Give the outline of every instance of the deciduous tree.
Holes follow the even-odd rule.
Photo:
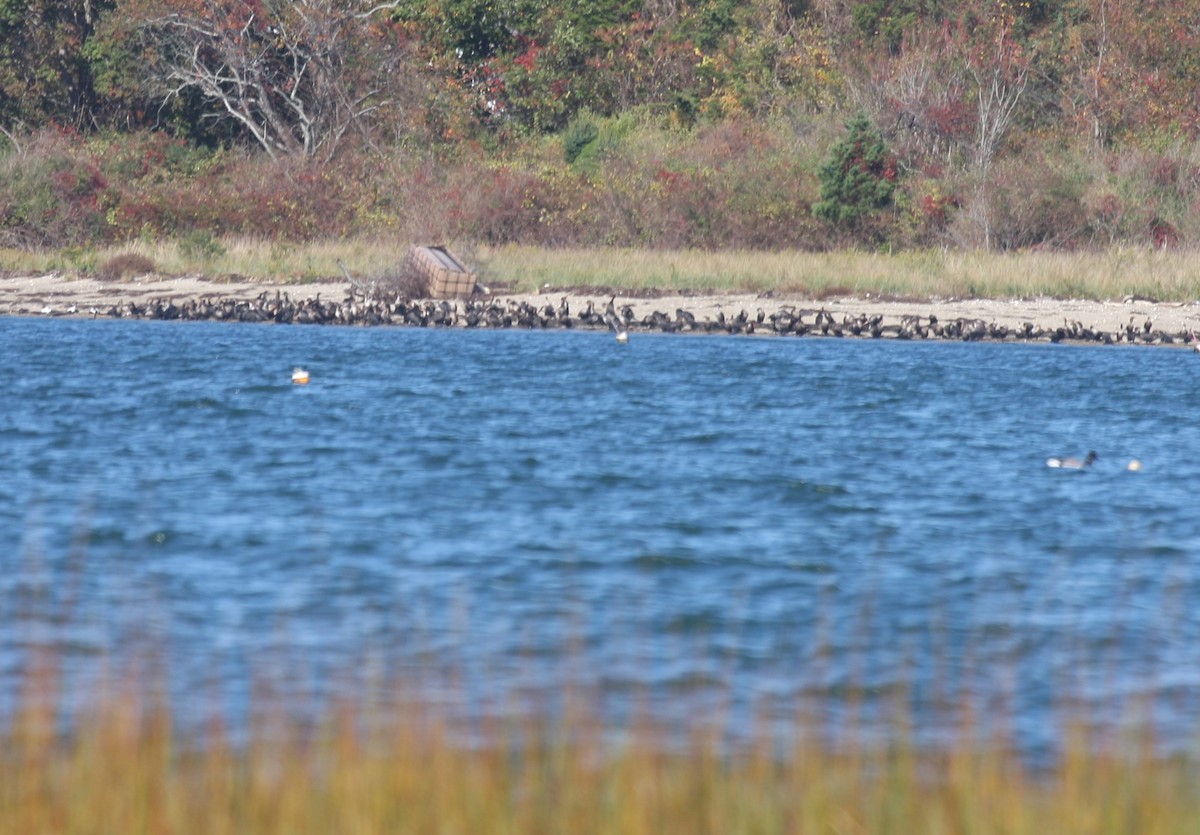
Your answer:
[[[88,65],[83,55],[83,47],[93,31],[99,15],[112,8],[112,0],[0,0],[0,127],[20,122],[32,127],[51,121],[81,127],[90,123],[95,102]]]
[[[231,120],[272,156],[331,157],[347,133],[354,130],[369,141],[371,122],[381,109],[393,104],[398,75],[404,72],[402,43],[385,15],[396,4],[330,0],[132,0],[128,8],[145,60],[146,81],[163,101],[195,91],[216,106],[210,117]]]

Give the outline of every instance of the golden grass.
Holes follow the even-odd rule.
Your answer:
[[[1146,250],[1123,250],[1104,253],[1029,253],[1009,254],[951,251],[907,252],[893,255],[848,251],[824,253],[796,252],[722,252],[622,250],[554,250],[505,246],[485,253],[492,273],[526,291],[548,284],[555,286],[600,285],[618,287],[652,287],[725,291],[755,291],[774,290],[819,293],[833,290],[926,298],[943,297],[1017,298],[1044,297],[1107,299],[1136,293],[1164,300],[1194,299],[1198,291],[1197,273],[1200,259],[1193,253]]]
[[[155,263],[159,272],[166,274],[201,273],[216,277],[234,275],[290,283],[342,276],[339,260],[356,276],[379,275],[398,266],[407,247],[372,239],[352,239],[322,242],[296,243],[241,237],[213,239],[209,246],[182,243],[172,240],[149,242],[135,241],[124,245],[84,250],[72,249],[52,252],[0,249],[0,269],[24,272],[45,272],[56,270],[72,273],[94,273],[113,257],[129,253],[145,256]]]
[[[43,833],[188,835],[454,834],[460,833],[674,835],[758,833],[968,833],[1115,833],[1200,833],[1200,800],[1192,761],[1155,758],[1149,746],[1103,747],[1082,731],[1073,736],[1057,765],[1032,773],[1000,738],[982,743],[966,730],[948,750],[934,751],[909,744],[900,724],[890,744],[871,744],[846,734],[836,749],[804,733],[787,743],[765,731],[736,749],[722,742],[721,728],[696,724],[669,744],[665,733],[651,721],[636,722],[617,736],[580,702],[565,711],[565,718],[475,723],[467,745],[463,726],[435,707],[402,697],[345,702],[327,708],[314,723],[290,720],[281,705],[260,701],[247,738],[235,744],[220,721],[185,736],[174,730],[170,706],[145,703],[137,681],[106,691],[67,733],[55,731],[56,675],[43,666],[7,723],[0,723],[0,835]]]
[[[710,252],[615,249],[554,249],[515,246],[487,247],[458,243],[451,248],[480,270],[484,281],[510,291],[533,291],[542,286],[575,287],[656,288],[721,292],[773,290],[814,293],[843,292],[929,298],[949,297],[1016,298],[1041,297],[1111,299],[1137,294],[1166,301],[1194,300],[1200,293],[1200,253],[1131,248],[1079,253],[1044,252],[1002,253],[951,251],[926,251],[891,254],[849,251],[823,253],[739,251]],[[67,250],[45,253],[0,249],[0,269],[30,272],[41,271],[94,272],[110,258],[129,251],[151,258],[165,274],[200,272],[213,276],[234,275],[292,283],[341,276],[340,261],[357,277],[378,276],[397,267],[409,244],[374,238],[296,243],[242,237],[220,239],[210,248],[172,241],[138,242],[96,250]]]

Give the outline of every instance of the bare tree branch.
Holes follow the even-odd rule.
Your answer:
[[[975,82],[978,117],[978,125],[975,164],[981,170],[986,170],[992,162],[1012,124],[1017,106],[1028,84],[1028,72],[1023,66],[1007,73],[1002,62],[996,61],[988,67],[969,66],[969,71]]]
[[[400,59],[398,50],[388,48],[367,18],[399,4],[379,4],[364,12],[355,11],[348,0],[302,0],[266,5],[239,0],[171,0],[167,11],[144,20],[141,34],[156,61],[151,68],[165,101],[191,88],[218,107],[272,156],[331,156],[352,126],[369,142],[369,117],[390,102],[383,96],[384,84],[375,83],[394,71]]]
[[[15,134],[2,126],[0,126],[0,133],[3,133],[4,137],[11,143],[18,156],[24,156],[24,151],[23,147],[16,137]]]
[[[400,5],[400,0],[393,0],[393,2],[379,4],[367,10],[354,15],[355,18],[361,20],[369,18],[381,11],[397,9]]]

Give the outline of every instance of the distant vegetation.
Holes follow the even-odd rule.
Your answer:
[[[0,0],[0,247],[44,250],[180,240],[198,248],[233,234],[288,242],[371,236],[408,241],[470,240],[484,245],[783,250],[1105,250],[1115,247],[1192,249],[1200,244],[1200,34],[1189,0],[980,0],[968,3],[945,0],[439,0],[293,0],[281,4],[248,0]]]

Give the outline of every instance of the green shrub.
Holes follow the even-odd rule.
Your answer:
[[[220,257],[225,254],[225,249],[212,233],[204,229],[194,229],[182,235],[178,242],[180,253],[188,260],[200,262],[207,262]]]
[[[595,122],[589,115],[581,113],[572,121],[564,132],[562,138],[564,157],[567,164],[574,164],[579,157],[588,146],[596,140],[600,132]]]
[[[626,137],[633,131],[636,123],[635,118],[628,116],[604,119],[594,124],[595,136],[580,147],[576,156],[572,163],[577,169],[592,176],[598,173],[605,158],[619,150]]]

